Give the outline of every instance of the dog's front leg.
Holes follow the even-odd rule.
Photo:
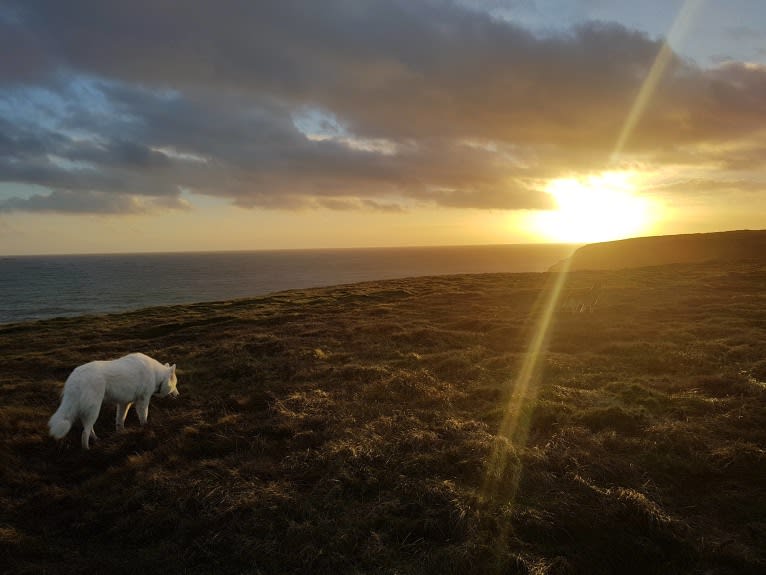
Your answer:
[[[119,402],[116,407],[116,429],[118,432],[124,430],[124,423],[129,409],[132,404],[128,403],[123,404]]]
[[[135,407],[137,415],[138,415],[139,421],[142,426],[147,423],[148,415],[149,399],[145,400],[141,400],[137,402]]]

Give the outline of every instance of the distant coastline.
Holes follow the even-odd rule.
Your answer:
[[[571,255],[576,246],[567,244],[510,244],[504,245],[385,248],[353,248],[235,252],[213,252],[9,256],[0,257],[0,324],[63,316],[121,312],[156,306],[223,300],[264,295],[280,291],[398,278],[455,274],[544,272],[556,262]]]

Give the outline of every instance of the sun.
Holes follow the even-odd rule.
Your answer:
[[[552,180],[547,186],[545,191],[553,197],[557,205],[557,210],[538,212],[532,216],[532,226],[535,233],[551,241],[566,243],[588,243],[614,240],[637,236],[647,231],[650,223],[650,204],[648,200],[636,195],[631,174],[622,172],[609,172],[583,179],[568,178]]]

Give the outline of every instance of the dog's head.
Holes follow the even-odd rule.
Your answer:
[[[158,395],[163,397],[165,396],[178,397],[179,393],[177,389],[177,385],[178,383],[176,373],[176,365],[164,364],[168,371],[166,380],[163,383],[159,388]]]

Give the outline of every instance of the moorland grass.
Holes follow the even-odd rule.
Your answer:
[[[583,290],[600,281],[605,291],[592,314],[555,313],[544,353],[528,390],[515,386],[554,274],[499,274],[398,280],[283,293],[249,300],[149,309],[125,314],[50,320],[0,326],[0,567],[3,573],[678,573],[766,573],[766,263],[754,262],[673,265],[633,270],[571,273],[564,290]],[[179,364],[179,400],[153,400],[147,429],[139,429],[132,411],[123,434],[114,433],[112,411],[105,409],[95,428],[100,438],[89,453],[81,451],[75,430],[59,443],[47,436],[46,421],[56,408],[63,380],[77,364],[137,351]],[[496,436],[509,408],[518,410],[519,433],[510,438]]]

